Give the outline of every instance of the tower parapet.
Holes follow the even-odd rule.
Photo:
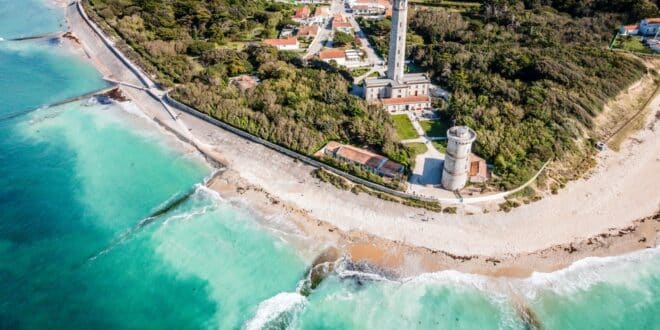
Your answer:
[[[469,174],[469,161],[472,145],[477,136],[475,131],[466,126],[457,126],[450,128],[447,132],[448,144],[443,168],[442,179],[442,185],[445,189],[453,191],[462,189],[466,185]]]

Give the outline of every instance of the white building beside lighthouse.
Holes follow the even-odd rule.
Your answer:
[[[373,78],[365,80],[363,97],[368,101],[377,102],[383,105],[386,110],[393,112],[412,110],[419,110],[430,108],[431,104],[429,94],[430,80],[426,74],[405,74],[407,15],[408,0],[393,0],[392,25],[388,58],[387,78]]]

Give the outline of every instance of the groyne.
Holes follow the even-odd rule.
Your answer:
[[[92,92],[77,96],[68,98],[63,100],[48,104],[43,105],[39,107],[23,111],[14,112],[0,116],[0,121],[4,121],[12,119],[26,115],[37,110],[55,107],[66,104],[86,99],[95,96],[109,92],[113,90],[118,87],[116,85],[112,85],[112,86],[97,90]]]
[[[63,32],[55,32],[53,33],[47,33],[29,36],[14,38],[6,40],[9,41],[18,41],[33,40],[38,39],[53,38],[57,38],[62,36]]]

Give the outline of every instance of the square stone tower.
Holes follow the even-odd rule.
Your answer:
[[[390,45],[388,57],[388,65],[387,78],[399,83],[403,83],[405,63],[407,22],[407,16],[408,0],[394,0],[393,3],[392,23],[391,28]]]
[[[391,113],[398,113],[406,111],[420,111],[431,108],[431,101],[429,95],[429,90],[431,82],[427,74],[423,73],[405,74],[406,43],[408,0],[393,0],[393,9],[388,60],[387,76],[382,78],[366,78],[364,84],[363,96],[366,100],[382,105],[385,110]]]

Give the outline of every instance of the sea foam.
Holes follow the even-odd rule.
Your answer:
[[[262,302],[258,305],[257,310],[253,318],[246,323],[244,328],[247,330],[252,330],[261,329],[270,323],[277,320],[286,314],[289,314],[290,318],[288,323],[301,311],[307,303],[307,299],[298,293],[290,292],[282,292]]]

